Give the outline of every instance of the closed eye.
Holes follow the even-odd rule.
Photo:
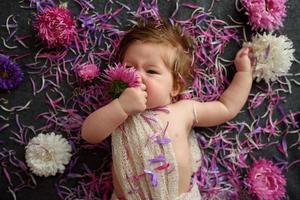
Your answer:
[[[147,73],[152,74],[158,74],[158,72],[154,70],[147,70]]]

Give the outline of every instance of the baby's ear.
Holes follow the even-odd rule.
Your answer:
[[[176,81],[174,84],[173,89],[171,92],[171,97],[175,97],[179,94],[181,90],[181,86],[179,82],[180,81]]]

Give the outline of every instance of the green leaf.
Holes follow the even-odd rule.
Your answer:
[[[120,80],[117,80],[113,81],[108,90],[109,93],[113,99],[118,98],[122,93],[128,86],[127,84]]]

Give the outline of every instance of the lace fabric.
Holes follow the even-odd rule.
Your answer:
[[[144,113],[129,117],[123,125],[122,125],[112,133],[113,163],[113,167],[117,176],[123,192],[126,199],[135,200],[158,199],[170,200],[201,199],[197,184],[193,184],[191,190],[178,196],[178,173],[174,150],[173,149],[172,144],[168,138],[164,137],[164,130],[156,117],[151,112],[147,111]],[[199,162],[201,154],[193,131],[189,135],[190,151],[193,162],[192,163],[192,170],[195,172],[198,168],[200,164]],[[112,199],[117,199],[115,195],[113,195]]]

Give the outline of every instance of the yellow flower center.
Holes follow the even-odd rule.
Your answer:
[[[9,76],[7,72],[5,71],[0,71],[0,77],[6,79],[8,79]]]

